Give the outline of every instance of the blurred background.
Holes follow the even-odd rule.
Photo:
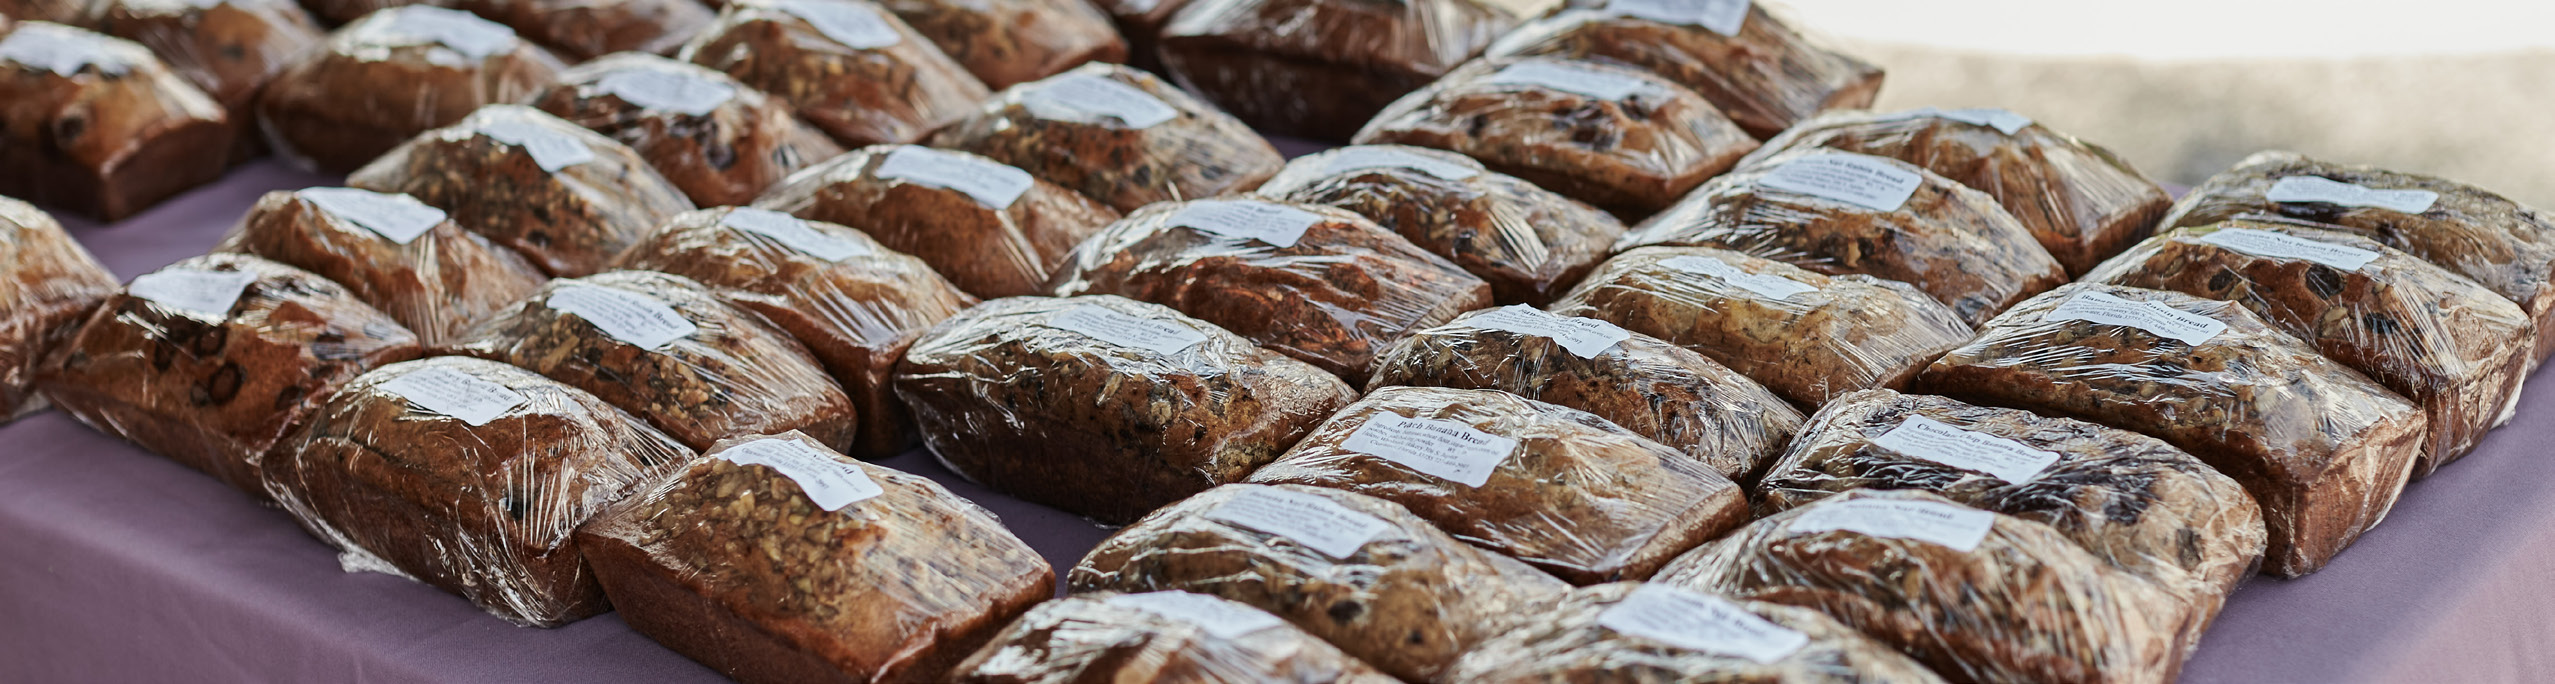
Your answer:
[[[2067,133],[2113,148],[2161,182],[2190,186],[2260,149],[2287,149],[2326,159],[2439,175],[2480,185],[2536,207],[2555,208],[2555,3],[2538,0],[2146,0],[2138,2],[2075,0],[1776,0],[1798,25],[1889,70],[1877,107],[1996,106],[2024,113]]]

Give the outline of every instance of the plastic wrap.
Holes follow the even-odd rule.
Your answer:
[[[1161,29],[1158,54],[1171,78],[1263,132],[1343,141],[1396,99],[1439,78],[1516,25],[1521,18],[1494,4],[1477,0],[1195,0]]]
[[[1857,58],[1834,51],[1804,36],[1754,2],[1639,2],[1635,0],[1573,0],[1565,9],[1520,26],[1489,47],[1483,55],[1493,58],[1548,56],[1619,63],[1647,70],[1695,91],[1756,138],[1768,138],[1823,110],[1868,107],[1882,86],[1883,69]],[[1715,12],[1735,5],[1737,13]]]
[[[1749,482],[1789,442],[1805,420],[1800,412],[1760,384],[1694,351],[1591,319],[1564,319],[1520,306],[1469,313],[1447,324],[1415,332],[1391,348],[1378,362],[1368,391],[1397,385],[1495,390],[1590,413],[1641,436],[1686,453],[1689,458],[1734,481]]]
[[[338,285],[314,274],[253,256],[222,253],[190,258],[141,277],[99,306],[73,338],[56,347],[36,375],[37,386],[55,405],[82,422],[215,477],[238,490],[263,498],[258,459],[342,384],[374,366],[408,360],[421,353],[415,335]]]
[[[1397,504],[1354,493],[1303,486],[1236,484],[1201,493],[1158,512],[1104,540],[1068,574],[1073,593],[1179,590],[1219,596],[1275,614],[1387,673],[1411,681],[1430,681],[1465,651],[1528,620],[1567,591],[1568,585],[1517,561],[1459,542]]]
[[[715,22],[682,48],[680,59],[721,71],[793,105],[801,116],[846,146],[914,142],[963,117],[991,93],[988,88],[899,19],[869,0],[734,0],[718,16]]]
[[[989,645],[953,670],[951,681],[961,684],[1072,684],[1091,681],[1125,684],[1220,684],[1250,682],[1393,684],[1400,682],[1298,628],[1249,605],[1201,594],[1163,592],[1150,594],[1101,594],[1059,599],[1039,605],[1003,631]]]
[[[1421,248],[1448,259],[1491,284],[1496,302],[1544,305],[1572,285],[1603,259],[1626,228],[1611,215],[1511,176],[1489,171],[1479,163],[1457,154],[1425,148],[1393,145],[1350,147],[1299,157],[1255,192],[1286,201],[1328,205],[1357,212],[1398,233]]]
[[[510,26],[523,36],[552,49],[569,62],[582,62],[616,52],[670,53],[711,24],[716,11],[696,0],[449,0],[453,6]]]
[[[1552,313],[1598,319],[1691,349],[1754,380],[1796,404],[1814,409],[1836,397],[1864,389],[1905,387],[1931,360],[1968,340],[1974,333],[1950,309],[1907,284],[1857,275],[1825,276],[1778,262],[1713,248],[1652,247],[1632,250],[1609,261],[1551,307]]]
[[[463,357],[444,357],[385,366],[357,377],[313,412],[304,426],[263,461],[266,492],[310,532],[342,550],[346,568],[401,573],[468,599],[494,615],[527,626],[554,627],[608,610],[606,598],[570,537],[576,528],[608,504],[694,459],[694,452],[595,396],[510,365]]]
[[[515,36],[510,29],[457,10],[426,6],[403,6],[369,15],[332,33],[323,47],[273,79],[258,100],[259,125],[280,156],[332,174],[353,171],[421,133],[456,123],[487,104],[522,102],[549,85],[564,67],[554,55]]]
[[[2186,453],[2148,436],[2070,419],[2041,417],[2026,411],[1972,406],[1946,398],[1873,390],[1846,396],[1824,408],[1768,473],[1757,491],[1760,513],[1773,514],[1856,489],[1926,490],[1966,505],[2048,525],[2110,565],[2150,579],[2188,605],[2197,626],[2188,632],[2193,647],[2236,584],[2251,573],[2264,553],[2267,535],[2261,509],[2236,481]]]
[[[413,5],[448,6],[453,0],[297,0],[307,10],[327,24],[335,25],[351,23],[371,14],[382,10]]]
[[[47,408],[48,402],[33,390],[34,375],[49,350],[71,338],[94,309],[119,289],[118,281],[53,218],[29,204],[0,196],[0,425]]]
[[[1239,480],[1276,457],[1357,395],[1354,389],[1309,365],[1254,346],[1247,339],[1161,306],[1106,296],[1059,299],[1024,297],[990,301],[940,323],[909,348],[895,376],[895,391],[912,410],[933,455],[953,471],[998,491],[1111,523],[1125,523],[1196,492]]]
[[[0,0],[0,18],[14,18],[19,21],[32,22],[50,22],[75,25],[91,20],[92,3],[85,0]],[[9,22],[0,22],[0,29],[6,29]]]
[[[744,205],[790,174],[844,152],[825,135],[797,118],[791,107],[714,70],[647,54],[625,53],[601,58],[564,71],[558,84],[533,99],[533,106],[627,144],[698,207]]]
[[[2270,535],[2264,570],[2287,578],[2314,572],[2386,515],[2423,450],[2427,422],[2418,408],[2235,304],[2176,293],[2088,283],[2065,287],[2027,301],[1982,329],[1979,337],[1935,362],[1919,380],[1926,391],[1968,401],[2063,415],[2148,434],[2189,452],[2244,485],[2262,507]]]
[[[1007,88],[968,117],[933,135],[930,145],[973,152],[1022,169],[1038,177],[1089,196],[1123,212],[1158,202],[1209,197],[1255,188],[1283,166],[1284,160],[1269,142],[1231,116],[1149,74],[1116,64],[1092,63],[1044,79]]]
[[[2086,276],[2091,282],[2179,291],[2205,298],[2236,302],[2276,327],[2302,339],[2332,359],[2361,372],[2422,407],[2429,421],[2428,439],[2412,476],[2418,479],[2470,452],[2488,431],[2511,420],[2530,362],[2529,347],[2538,336],[2526,311],[2475,282],[2362,235],[2299,223],[2236,220],[2207,226],[2181,229],[2146,241]]]
[[[493,104],[452,125],[419,136],[348,176],[348,186],[388,193],[403,193],[450,213],[453,221],[523,254],[552,276],[575,277],[594,274],[670,216],[695,208],[681,191],[656,172],[633,150],[607,137],[528,107]]]
[[[1523,627],[1491,639],[1458,660],[1441,681],[1492,684],[1607,682],[1626,684],[1939,684],[1944,680],[1911,659],[1814,610],[1762,601],[1735,601],[1658,584],[1617,583],[1577,589]]]
[[[1662,573],[1660,582],[1740,600],[1766,601],[1816,609],[1906,653],[1955,682],[2162,683],[2175,681],[2188,631],[2198,628],[2186,606],[2149,581],[2108,565],[2042,523],[1969,508],[1927,492],[1859,490],[1760,520],[1720,541],[1681,558]]]
[[[252,254],[307,270],[346,286],[352,294],[403,324],[429,346],[447,342],[490,314],[531,294],[547,279],[523,257],[447,220],[442,212],[404,196],[338,188],[270,192],[257,203],[214,250]]]
[[[1050,287],[1057,296],[1112,294],[1165,305],[1237,333],[1271,350],[1309,362],[1356,385],[1363,385],[1376,358],[1402,336],[1491,304],[1488,284],[1358,215],[1330,207],[1241,198],[1165,203],[1140,210],[1081,243],[1054,276]]]
[[[2251,214],[2265,214],[2335,225],[2365,234],[2469,278],[2518,303],[2538,325],[2531,369],[2555,353],[2555,218],[2479,187],[2435,177],[2320,161],[2285,152],[2261,152],[2242,161],[2185,194],[2160,223],[2160,229],[2205,225]],[[2356,185],[2379,193],[2340,191],[2339,196],[2364,195],[2358,202],[2272,201],[2269,193],[2283,183],[2314,183],[2314,178]],[[2379,194],[2411,200],[2416,193],[2432,193],[2420,212],[2407,212],[2379,205],[2395,203]]]
[[[1656,245],[1720,247],[1785,262],[1830,275],[1861,274],[1908,283],[1948,305],[1968,324],[1978,325],[2025,298],[2068,282],[2066,270],[2035,241],[2030,231],[1986,195],[1914,165],[1887,158],[1818,149],[1801,149],[1715,179],[1634,229],[1618,242],[1619,249]]]
[[[754,313],[725,302],[705,286],[688,278],[649,271],[615,271],[582,278],[554,280],[521,302],[492,316],[454,344],[459,352],[521,366],[592,393],[647,420],[692,448],[704,449],[721,438],[799,429],[830,446],[848,445],[856,435],[857,418],[850,400],[804,347]]]
[[[1358,144],[1395,143],[1450,150],[1478,159],[1490,167],[1635,220],[1669,206],[1706,179],[1721,174],[1759,144],[1695,93],[1646,72],[1614,65],[1547,58],[1477,60],[1386,107],[1353,138]]]
[[[1928,109],[1899,112],[1836,112],[1816,117],[1773,139],[1739,166],[1753,167],[1761,158],[1800,148],[1820,147],[1894,158],[1920,166],[1989,195],[2026,227],[2038,242],[2075,276],[2148,235],[2172,200],[2165,190],[2111,151],[2039,125],[2026,117],[1998,109],[1946,110]]]
[[[1026,172],[971,154],[912,146],[874,146],[823,162],[771,189],[754,206],[859,228],[889,248],[919,257],[967,292],[987,298],[1044,294],[1047,279],[1080,241],[1120,218],[1118,212],[1076,192],[1030,177]]]
[[[1004,528],[994,515],[922,477],[859,462],[828,451],[802,434],[729,439],[690,467],[614,507],[579,530],[578,540],[620,615],[637,631],[745,684],[799,684],[943,681],[946,670],[992,637],[999,628],[1054,592],[1054,572],[1042,557]]]
[[[1129,47],[1112,26],[1108,16],[1086,2],[1075,0],[882,0],[883,5],[990,88],[1001,89],[1057,74],[1086,62],[1125,62]]]
[[[262,152],[262,137],[255,125],[255,102],[266,83],[323,42],[325,35],[311,16],[291,0],[101,0],[96,30],[140,43],[159,55],[172,69],[222,104],[234,132],[233,160],[243,160]]]
[[[185,81],[139,44],[57,24],[29,21],[0,35],[0,194],[77,211],[108,222],[128,217],[177,193],[215,179],[225,171],[235,133],[221,105]]]
[[[918,440],[911,415],[892,393],[890,378],[905,350],[930,326],[977,303],[916,258],[888,250],[855,230],[835,224],[805,221],[752,209],[721,208],[679,215],[621,257],[618,268],[670,272],[722,290],[727,300],[761,315],[806,345],[850,396],[861,425],[848,453],[862,458],[883,458],[899,454]]]
[[[1646,578],[1675,556],[1743,523],[1750,517],[1745,492],[1702,460],[1642,437],[1593,414],[1496,391],[1416,387],[1388,387],[1374,391],[1332,417],[1277,460],[1259,469],[1246,482],[1316,486],[1365,494],[1403,506],[1458,539],[1514,558],[1574,585]]]

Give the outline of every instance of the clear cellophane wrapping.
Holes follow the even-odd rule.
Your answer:
[[[1516,25],[1520,19],[1505,8],[1477,0],[1194,0],[1174,15],[1159,37],[1159,55],[1173,80],[1231,112],[1260,132],[1343,141],[1392,101],[1439,78]]]
[[[1876,97],[1885,75],[1881,67],[1833,50],[1800,33],[1765,6],[1751,2],[1735,36],[1702,25],[1625,11],[1635,3],[1618,0],[1574,0],[1561,10],[1526,23],[1494,43],[1483,53],[1488,57],[1551,56],[1614,62],[1645,69],[1697,92],[1757,139],[1770,137],[1823,110],[1867,107]],[[1709,6],[1705,3],[1666,4],[1670,7]]]
[[[680,51],[679,59],[720,71],[795,106],[800,115],[847,147],[914,142],[968,115],[991,93],[989,88],[900,19],[870,0],[734,0]],[[893,36],[893,42],[847,43],[796,13],[809,10],[833,12],[826,25],[866,26],[868,31]]]
[[[1254,192],[1286,201],[1328,205],[1359,213],[1490,283],[1497,303],[1542,306],[1570,288],[1606,257],[1626,227],[1610,214],[1511,176],[1490,171],[1468,157],[1440,150],[1396,145],[1345,148],[1299,157]]]
[[[1161,201],[1203,198],[1250,190],[1281,169],[1285,160],[1267,140],[1232,116],[1157,77],[1122,65],[1093,63],[1042,80],[1016,85],[997,94],[963,119],[932,136],[929,145],[975,153],[1023,169],[1041,179],[1083,193],[1123,213]],[[1169,119],[1131,122],[1118,115],[1075,110],[1069,105],[1055,105],[1053,88],[1088,88],[1070,80],[1102,78],[1135,91],[1172,111]]]
[[[47,22],[24,22],[0,34],[0,80],[0,193],[110,222],[127,218],[173,195],[218,178],[228,166],[236,131],[223,105],[177,74],[141,44],[85,30]],[[43,64],[20,61],[32,57]]]
[[[1074,191],[1033,178],[1027,188],[1004,207],[993,207],[959,189],[880,173],[891,155],[912,146],[893,145],[867,147],[824,162],[770,189],[754,206],[790,213],[806,219],[854,226],[891,249],[919,257],[961,288],[984,299],[1045,294],[1047,280],[1077,244],[1122,217],[1116,211]],[[992,164],[999,163],[962,152],[940,151]]]
[[[530,107],[492,104],[455,124],[416,137],[347,177],[348,186],[388,193],[402,193],[449,212],[453,221],[527,257],[554,277],[580,277],[605,270],[614,258],[670,217],[694,208],[687,197],[630,148],[614,140]],[[550,168],[533,145],[581,148],[584,161]],[[512,137],[540,136],[530,145],[513,142]]]
[[[363,226],[355,217],[341,216],[296,191],[273,191],[260,199],[214,250],[252,254],[310,271],[347,287],[354,295],[405,325],[426,345],[446,343],[486,316],[531,294],[547,279],[526,258],[446,219],[403,244]]]
[[[1488,684],[1559,684],[1594,681],[1640,684],[1783,682],[1794,684],[1939,684],[1944,680],[1910,658],[1813,609],[1760,601],[1727,601],[1732,608],[1802,638],[1795,650],[1766,662],[1738,653],[1691,648],[1607,627],[1606,613],[1628,602],[1648,599],[1639,593],[1661,591],[1663,586],[1626,582],[1578,588],[1520,628],[1490,640],[1461,657],[1442,680]],[[1706,639],[1748,638],[1746,633],[1698,631],[1683,636]]]
[[[411,4],[376,12],[339,28],[321,46],[271,80],[258,99],[258,124],[279,156],[328,173],[350,173],[421,133],[459,122],[485,105],[522,102],[549,85],[565,67],[558,57],[520,37],[502,43],[506,47],[479,55],[482,45],[455,46],[423,37],[458,29],[482,36],[512,35],[511,29],[455,9]]]
[[[1104,592],[1049,601],[1033,608],[950,674],[957,684],[1038,684],[1091,681],[1140,681],[1160,684],[1234,682],[1333,682],[1345,684],[1393,684],[1399,681],[1284,621],[1232,635],[1218,634],[1218,628],[1129,604],[1125,596],[1148,596]],[[1209,619],[1267,614],[1249,605],[1205,595],[1170,592],[1186,601],[1214,604]]]
[[[798,118],[790,106],[717,71],[652,55],[624,52],[575,66],[562,74],[558,83],[534,98],[531,105],[566,120],[607,135],[631,147],[699,207],[744,205],[792,173],[843,153],[831,139]],[[656,105],[657,98],[718,97],[703,114]],[[692,98],[674,106],[699,107],[705,101]],[[624,97],[625,88],[641,89],[636,97]]]
[[[57,221],[32,205],[0,196],[0,313],[0,356],[0,425],[48,407],[48,402],[34,390],[34,377],[47,352],[72,337],[94,308],[117,292],[120,283],[78,242],[71,237]]]

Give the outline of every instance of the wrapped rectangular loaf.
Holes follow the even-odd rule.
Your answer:
[[[522,36],[551,48],[570,63],[583,62],[617,52],[668,54],[709,25],[716,13],[698,0],[437,0],[437,4],[447,4],[509,26]]]
[[[255,102],[264,85],[322,43],[326,37],[313,18],[292,0],[103,0],[96,5],[95,27],[98,31],[142,44],[162,58],[172,70],[198,87],[223,107],[234,131],[233,161],[243,160],[263,151],[262,135],[256,125]]]
[[[34,389],[34,377],[48,351],[71,338],[99,304],[115,294],[119,286],[115,278],[52,217],[24,202],[0,196],[0,425],[44,409],[49,403]]]
[[[1284,201],[1326,205],[1357,212],[1490,283],[1495,301],[1542,306],[1575,283],[1605,257],[1625,228],[1618,219],[1593,207],[1510,176],[1490,171],[1470,158],[1445,151],[1397,145],[1346,147],[1297,158],[1254,192]]]
[[[1712,103],[1752,136],[1765,139],[1820,111],[1868,106],[1884,81],[1882,68],[1816,44],[1753,2],[1643,2],[1639,0],[1575,0],[1560,11],[1526,23],[1491,45],[1484,55],[1491,58],[1548,56],[1620,63],[1650,71],[1690,89]]]
[[[1666,585],[1625,582],[1579,588],[1511,632],[1492,638],[1461,657],[1440,681],[1488,684],[1563,684],[1573,682],[1644,684],[1779,682],[1787,684],[1938,684],[1944,680],[1913,660],[1813,609],[1760,601],[1736,601]]]
[[[1184,87],[1200,94],[1262,132],[1327,140],[1345,140],[1394,100],[1429,83],[1472,56],[1522,19],[1506,8],[1477,0],[1199,0],[1187,3],[1161,31],[1158,53],[1168,74]]]
[[[560,625],[608,610],[604,594],[572,538],[573,531],[607,505],[693,460],[693,451],[595,396],[514,366],[466,357],[442,357],[385,366],[357,377],[312,412],[308,421],[263,462],[267,493],[313,534],[344,552],[346,567],[401,573],[463,597],[507,621],[540,628]]]
[[[274,191],[262,197],[214,250],[253,254],[307,270],[346,286],[354,295],[416,332],[422,344],[439,345],[459,336],[476,322],[532,293],[547,279],[525,258],[449,221],[446,213],[406,196],[346,188],[310,188],[297,191]]]
[[[1076,244],[1121,217],[1118,212],[1076,192],[1036,178],[1017,168],[973,154],[906,145],[868,147],[821,163],[773,188],[753,205],[793,214],[802,218],[854,226],[891,249],[916,256],[971,294],[988,298],[1045,294],[1046,282]]]
[[[1024,297],[990,301],[941,322],[909,347],[894,379],[896,392],[913,411],[931,453],[951,470],[1001,492],[1107,522],[1125,523],[1196,492],[1240,479],[1277,457],[1321,421],[1355,398],[1355,390],[1308,364],[1260,348],[1240,336],[1161,306],[1110,296],[1057,299]]]
[[[961,684],[1071,684],[1077,682],[1121,682],[1131,684],[1217,684],[1247,682],[1390,684],[1400,682],[1275,616],[1246,604],[1207,595],[1170,591],[1138,594],[1104,593],[1057,599],[1032,609],[951,673],[951,681]]]
[[[421,133],[454,124],[486,104],[521,102],[549,85],[564,67],[556,56],[520,38],[509,28],[457,10],[413,4],[372,13],[339,29],[319,48],[275,78],[258,98],[258,123],[279,155],[328,173],[350,173]]]
[[[1013,619],[1055,591],[1052,567],[988,512],[922,477],[854,461],[794,432],[725,440],[687,468],[617,504],[578,530],[577,542],[623,619],[641,633],[745,684],[854,684],[946,681],[946,672]]]
[[[403,193],[448,212],[456,223],[519,251],[554,277],[579,277],[603,271],[616,256],[666,219],[694,206],[630,147],[535,109],[513,105],[491,105],[450,126],[424,133],[348,176],[348,186],[382,192]]]
[[[560,76],[558,83],[530,101],[534,107],[627,144],[699,207],[744,205],[792,173],[843,153],[833,141],[798,118],[791,107],[718,71],[653,55],[626,53],[607,56],[569,69]]]
[[[1118,35],[1106,13],[1080,0],[884,0],[880,3],[993,90],[1051,76],[1087,62],[1124,63],[1128,56],[1128,43]]]
[[[140,44],[58,24],[31,21],[0,34],[0,194],[70,209],[108,222],[126,218],[186,189],[212,181],[226,170],[234,136],[233,126],[220,104],[177,75]]]
[[[987,87],[898,18],[870,0],[732,0],[711,24],[682,48],[679,59],[717,70],[794,105],[802,116],[846,146],[915,142],[966,115],[991,93]]]
[[[1044,79],[1007,88],[966,117],[931,137],[929,145],[974,153],[1024,170],[1037,177],[1085,194],[1123,213],[1161,201],[1211,197],[1254,188],[1278,171],[1285,161],[1273,146],[1237,119],[1151,75],[1121,65],[1093,63]]]
[[[2385,517],[2423,450],[2427,421],[2417,407],[2237,305],[2169,292],[2088,283],[2068,286],[2029,300],[1983,328],[1978,338],[1948,353],[1925,371],[1919,382],[1926,390],[1965,401],[2063,415],[2148,434],[2189,452],[2244,485],[2261,506],[2270,532],[2264,570],[2287,578],[2317,570]]]

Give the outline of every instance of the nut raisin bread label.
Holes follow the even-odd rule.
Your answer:
[[[1206,342],[1209,336],[1195,329],[1175,323],[1138,317],[1099,306],[1086,304],[1069,309],[1045,323],[1046,327],[1077,333],[1119,346],[1141,349],[1164,355],[1174,354]]]
[[[630,104],[646,109],[670,111],[692,116],[706,116],[735,97],[738,91],[731,85],[681,72],[644,69],[629,69],[605,74],[597,83],[597,88],[604,93],[615,96]]]
[[[225,321],[245,290],[258,277],[255,273],[244,271],[210,271],[187,268],[169,268],[137,277],[128,288],[128,294],[186,313]]]
[[[545,302],[550,308],[578,316],[617,340],[646,349],[657,349],[698,332],[698,327],[673,308],[651,296],[607,287],[579,284],[567,284],[553,293]]]
[[[1753,4],[1748,0],[1613,0],[1606,5],[1604,11],[1609,14],[1634,17],[1662,23],[1698,26],[1725,36],[1738,36]]]
[[[733,445],[719,453],[718,457],[739,465],[762,465],[776,470],[799,486],[810,501],[826,511],[838,511],[851,504],[882,495],[885,491],[858,466],[792,438],[770,437]]]
[[[2229,228],[2212,232],[2200,238],[2201,242],[2261,257],[2305,260],[2346,271],[2357,271],[2380,256],[2378,252],[2288,235],[2271,231],[2243,228]]]
[[[113,44],[100,35],[67,27],[42,23],[28,23],[0,38],[0,61],[12,62],[67,77],[76,75],[82,68],[94,65],[103,73],[120,74],[127,72],[131,66],[111,49]]]
[[[732,209],[720,220],[722,226],[770,238],[791,249],[831,262],[838,262],[855,257],[873,254],[868,247],[858,242],[826,234],[808,225],[806,221],[785,213],[761,209],[740,207]]]
[[[806,22],[826,37],[853,49],[868,50],[893,46],[902,40],[899,32],[874,8],[864,3],[841,0],[780,0],[775,7]]]
[[[1632,333],[1611,323],[1595,319],[1561,316],[1523,305],[1513,305],[1489,310],[1463,319],[1462,324],[1470,327],[1550,338],[1573,354],[1586,358],[1594,358],[1632,337]]]
[[[1209,634],[1219,639],[1231,639],[1282,625],[1284,620],[1266,612],[1215,597],[1182,591],[1157,592],[1114,596],[1103,601],[1109,605],[1138,610],[1172,620],[1196,625]]]
[[[2087,291],[2077,293],[2044,316],[2042,321],[2054,323],[2079,320],[2101,324],[2133,327],[2161,337],[2177,340],[2190,345],[2201,345],[2226,330],[2227,325],[2209,317],[2180,310],[2155,302],[2133,301],[2099,292]]]
[[[1638,77],[1553,61],[1523,61],[1502,68],[1487,79],[1487,84],[1526,86],[1566,92],[1609,101],[1622,101],[1634,95],[1649,91],[1652,87],[1650,83]]]
[[[1898,211],[1924,182],[1923,173],[1905,168],[1890,160],[1852,153],[1832,152],[1803,157],[1787,162],[1771,171],[1759,181],[1763,187],[1815,196],[1858,205],[1879,211]]]
[[[1484,432],[1460,422],[1406,417],[1387,412],[1378,414],[1359,427],[1340,447],[1346,450],[1370,455],[1406,466],[1425,474],[1475,487],[1485,485],[1491,472],[1509,457],[1519,444],[1517,440]]]
[[[593,151],[581,140],[572,134],[528,121],[499,120],[480,127],[477,132],[489,138],[524,149],[542,170],[554,173],[568,167],[593,161],[597,158]]]
[[[1386,521],[1346,507],[1317,495],[1272,488],[1253,488],[1243,492],[1206,513],[1206,517],[1287,538],[1332,558],[1345,559],[1391,527]]]
[[[428,365],[378,384],[381,390],[400,396],[418,408],[456,418],[473,427],[484,426],[513,409],[529,402],[529,398],[503,385],[455,369]]]
[[[2266,193],[2266,200],[2282,203],[2328,203],[2349,206],[2382,208],[2404,213],[2418,214],[2426,211],[2436,203],[2439,194],[2428,190],[2408,189],[2396,190],[2376,189],[2314,176],[2291,176],[2282,178]]]
[[[1328,175],[1340,175],[1368,170],[1397,168],[1414,170],[1440,179],[1458,181],[1469,179],[1479,175],[1479,171],[1458,163],[1440,160],[1402,150],[1385,147],[1358,146],[1342,148],[1332,154],[1324,167],[1324,173]]]
[[[1682,649],[1731,655],[1762,663],[1774,663],[1807,646],[1808,636],[1768,621],[1724,599],[1662,584],[1644,584],[1598,616],[1598,624],[1619,633],[1667,644]]]
[[[331,215],[373,232],[397,244],[407,245],[446,220],[446,213],[404,194],[389,194],[351,188],[311,188],[297,191],[296,195]]]
[[[1750,273],[1718,259],[1702,256],[1684,255],[1662,260],[1659,264],[1669,269],[1706,276],[1770,299],[1781,300],[1800,294],[1818,291],[1815,287],[1779,276]]]
[[[1935,544],[1966,553],[1975,549],[1993,527],[1995,514],[1962,506],[1935,502],[1875,499],[1831,500],[1810,506],[1786,528],[1790,531],[1803,534],[1842,530],[1878,537],[1910,539]]]
[[[1254,239],[1279,248],[1293,247],[1309,228],[1323,220],[1321,214],[1272,203],[1247,200],[1203,200],[1194,202],[1174,213],[1170,219],[1171,225],[1236,239]]]
[[[891,151],[875,172],[879,177],[903,180],[964,193],[979,203],[993,209],[1006,209],[1034,185],[1034,177],[1018,168],[984,159],[917,146],[903,146]]]
[[[364,37],[383,44],[408,45],[427,43],[439,44],[472,60],[481,60],[510,51],[519,39],[511,28],[478,17],[468,12],[432,6],[412,5],[389,10],[395,13],[384,21],[370,25]]]
[[[1132,129],[1144,129],[1172,120],[1178,116],[1178,111],[1154,96],[1140,89],[1096,73],[1076,71],[1050,78],[1031,87],[1023,96],[1023,104],[1039,117],[1056,120],[1098,122],[1105,118],[1113,118]]]
[[[2023,483],[2036,478],[2060,458],[2056,452],[2033,449],[2013,440],[1963,429],[1921,416],[1912,416],[1872,441],[1873,445],[1912,457],[1964,469],[1980,471],[2009,483]]]

